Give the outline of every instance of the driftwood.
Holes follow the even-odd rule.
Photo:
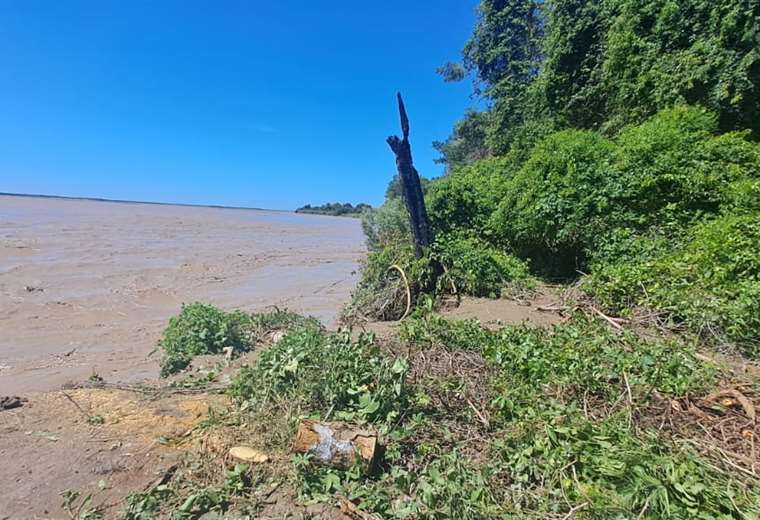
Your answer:
[[[432,243],[432,237],[419,176],[413,164],[410,144],[408,139],[409,135],[409,122],[401,94],[397,93],[397,98],[403,139],[393,135],[387,138],[387,142],[396,157],[396,164],[400,183],[409,214],[416,255],[420,259],[423,254],[423,249]]]
[[[379,520],[378,517],[360,509],[352,502],[344,496],[338,496],[338,501],[340,509],[343,514],[354,520]]]
[[[756,422],[757,418],[755,408],[753,404],[749,399],[736,389],[723,389],[710,394],[704,398],[703,402],[710,403],[717,402],[726,408],[734,408],[741,407],[746,415],[752,422]]]
[[[294,453],[311,454],[314,460],[320,463],[344,468],[351,467],[359,458],[366,472],[370,472],[377,458],[379,445],[377,433],[353,428],[343,423],[322,423],[312,420],[304,419],[299,422],[293,445]]]

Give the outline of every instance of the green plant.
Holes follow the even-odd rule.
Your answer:
[[[369,252],[363,263],[361,270],[361,278],[352,295],[351,301],[343,311],[343,317],[348,319],[357,317],[381,320],[390,320],[399,319],[405,311],[407,303],[406,285],[397,271],[390,266],[399,266],[404,272],[413,298],[431,285],[431,272],[430,260],[427,256],[420,259],[415,258],[413,248],[410,242],[394,242]]]
[[[458,291],[462,294],[495,298],[501,297],[503,291],[517,291],[536,287],[536,281],[530,276],[527,263],[481,240],[462,233],[457,235],[451,234],[438,234],[433,249],[433,254],[447,269],[445,276],[438,280],[439,288],[445,291],[448,282],[453,281]]]
[[[194,356],[206,354],[214,354],[221,353],[226,346],[239,351],[246,350],[248,346],[244,340],[243,327],[250,322],[250,317],[242,312],[227,313],[213,306],[200,303],[195,303],[183,306],[179,315],[171,318],[168,326],[164,331],[159,345],[163,352],[163,357],[161,361],[161,373],[163,377],[179,371],[188,366]]]
[[[147,491],[128,495],[125,500],[125,520],[152,520],[156,518],[161,508],[162,504],[166,503],[175,496],[174,492],[168,485],[162,484],[152,488]]]
[[[694,518],[752,518],[757,512],[760,497],[756,491],[716,471],[692,452],[672,445],[651,431],[637,432],[631,428],[627,415],[623,413],[595,422],[587,420],[578,409],[564,409],[541,415],[526,423],[522,423],[494,444],[493,455],[500,460],[496,464],[511,477],[516,509],[539,517],[576,507],[590,518],[628,517],[689,519]]]
[[[87,419],[88,424],[97,426],[102,425],[105,423],[105,418],[101,415],[90,415]]]
[[[103,518],[102,512],[97,508],[91,507],[92,503],[92,495],[82,496],[79,491],[69,489],[61,493],[63,500],[62,508],[71,520],[99,520]]]
[[[757,253],[757,245],[760,241],[760,226],[755,215],[721,217],[698,225],[691,229],[688,237],[680,247],[655,254],[598,266],[587,284],[588,290],[610,308],[621,309],[631,306],[644,306],[661,310],[707,339],[729,340],[738,343],[749,355],[756,356],[758,352],[760,324],[760,258]]]
[[[254,365],[243,367],[230,386],[230,392],[249,410],[261,410],[276,402],[287,401],[291,409],[300,408],[304,413],[317,414],[324,419],[331,417],[346,420],[375,423],[389,422],[398,417],[405,401],[403,381],[407,367],[402,359],[393,360],[382,354],[374,344],[372,335],[362,334],[357,341],[352,341],[350,332],[327,333],[310,328],[295,328],[277,343],[261,355]]]
[[[475,234],[478,238],[489,239],[491,232],[487,225],[490,216],[496,209],[507,188],[510,177],[519,167],[520,163],[512,154],[505,157],[484,159],[467,166],[455,169],[449,174],[430,183],[425,198],[431,224],[437,233],[446,233],[465,230]]]
[[[362,226],[368,247],[372,252],[386,246],[401,243],[411,243],[411,232],[408,214],[402,197],[393,197],[387,199],[383,205],[376,209],[369,210],[362,213]]]
[[[579,315],[566,324],[555,326],[551,331],[525,326],[504,327],[485,348],[485,356],[501,370],[496,383],[499,389],[495,404],[507,416],[533,414],[545,407],[551,408],[554,393],[550,391],[548,399],[536,398],[552,388],[557,390],[557,395],[575,399],[584,392],[605,400],[615,399],[626,386],[632,388],[653,389],[672,395],[683,395],[705,389],[715,380],[716,373],[693,356],[693,347],[678,341],[644,340],[629,332],[619,335],[610,331],[607,325]]]
[[[583,265],[586,250],[606,225],[606,216],[611,209],[611,192],[606,181],[612,177],[610,160],[615,145],[594,132],[570,130],[549,136],[534,148],[529,159],[511,181],[490,224],[500,239],[521,255],[533,258],[536,267],[567,273]]]
[[[186,368],[195,356],[207,354],[220,354],[226,347],[238,352],[251,350],[259,343],[268,341],[270,332],[282,330],[297,326],[320,328],[321,324],[316,318],[303,316],[280,309],[254,314],[248,314],[238,311],[228,313],[210,305],[198,303],[184,305],[179,315],[171,318],[168,326],[164,331],[158,346],[164,351],[161,363],[161,375],[165,377]]]

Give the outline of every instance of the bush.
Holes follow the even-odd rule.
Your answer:
[[[757,251],[760,240],[760,222],[756,214],[721,217],[698,225],[692,229],[688,241],[673,251],[667,251],[634,261],[627,259],[623,262],[597,266],[588,284],[588,290],[610,308],[620,310],[632,306],[645,306],[663,310],[704,337],[736,341],[749,355],[757,356],[760,343],[760,256]]]
[[[672,397],[697,394],[716,382],[718,373],[696,359],[690,346],[674,341],[645,341],[630,333],[618,335],[598,321],[579,315],[552,330],[513,325],[496,331],[483,328],[477,322],[448,320],[437,315],[418,313],[402,324],[401,334],[413,355],[410,362],[427,364],[429,357],[462,354],[449,359],[474,359],[483,354],[492,366],[473,371],[472,367],[451,366],[451,372],[411,373],[405,413],[386,434],[385,471],[368,478],[354,468],[347,470],[312,465],[300,458],[295,461],[304,500],[330,501],[336,495],[347,496],[362,509],[386,517],[432,519],[529,518],[566,517],[573,506],[586,503],[582,510],[591,518],[636,517],[645,509],[652,517],[692,518],[700,514],[706,518],[729,518],[755,509],[758,495],[752,488],[720,472],[693,452],[676,446],[639,419],[653,390]],[[426,392],[451,383],[452,410],[430,409]],[[475,383],[483,394],[478,404],[491,421],[481,430],[468,414],[476,397],[467,391]],[[626,394],[633,401],[626,407]],[[458,381],[448,379],[456,373]]]
[[[757,176],[760,168],[760,146],[746,140],[746,134],[736,133],[713,136],[717,126],[714,115],[699,108],[681,106],[661,112],[643,124],[626,129],[617,139],[616,168],[617,187],[614,204],[629,214],[613,220],[617,223],[644,229],[654,226],[688,226],[704,217],[719,213],[726,186],[735,181]]]
[[[747,133],[737,132],[716,136],[715,116],[703,109],[680,106],[659,113],[643,124],[626,129],[612,141],[590,131],[569,130],[550,135],[534,148],[528,160],[503,190],[503,199],[490,221],[493,235],[519,255],[533,259],[533,266],[548,274],[571,274],[587,267],[589,259],[602,247],[610,245],[610,237],[624,233],[659,235],[667,239],[680,239],[690,226],[727,208],[755,208],[756,182],[760,169],[760,146],[747,140]]]
[[[163,350],[163,357],[161,361],[161,376],[165,377],[187,367],[194,356],[221,353],[227,346],[239,351],[247,350],[249,346],[245,339],[243,327],[250,322],[250,316],[240,312],[227,313],[213,306],[200,303],[183,305],[180,314],[170,319],[168,327],[164,331],[158,346]]]
[[[530,275],[527,263],[492,246],[480,239],[464,235],[442,234],[437,237],[433,248],[434,254],[447,269],[447,276],[439,281],[439,285],[447,283],[446,277],[454,282],[459,292],[467,295],[500,298],[504,289],[519,290],[532,288],[536,285],[534,280]]]
[[[349,330],[331,334],[309,327],[297,327],[289,332],[278,342],[262,354],[254,365],[242,367],[229,389],[231,394],[244,404],[245,409],[260,411],[275,403],[288,402],[289,407],[310,415],[317,414],[324,420],[331,416],[341,420],[375,423],[392,422],[403,409],[405,395],[403,384],[407,366],[403,360],[394,361],[382,354],[374,344],[372,335],[362,334],[357,341],[352,341]]]
[[[374,251],[388,245],[411,243],[411,231],[408,213],[402,198],[396,197],[387,200],[383,205],[376,209],[365,210],[362,214],[362,226],[366,239],[368,249]]]
[[[501,241],[520,255],[533,259],[533,265],[541,270],[567,274],[582,266],[586,252],[599,234],[607,225],[605,217],[611,212],[610,202],[612,197],[608,184],[611,174],[610,159],[614,151],[613,143],[593,132],[569,130],[551,135],[534,148],[529,159],[512,180],[490,224]]]
[[[732,183],[725,189],[724,196],[724,211],[733,214],[760,214],[760,178],[755,178],[737,181]]]
[[[398,272],[390,269],[392,265],[397,265],[405,272],[413,297],[431,286],[431,271],[429,258],[416,259],[412,245],[408,242],[387,243],[382,248],[369,252],[361,268],[361,278],[352,295],[351,301],[342,312],[345,319],[360,318],[368,318],[378,320],[392,320],[399,319],[405,311],[407,301],[406,288]]]
[[[436,233],[467,230],[482,238],[488,238],[490,231],[487,225],[490,216],[497,207],[505,192],[507,183],[517,166],[514,157],[508,157],[486,159],[458,169],[446,176],[431,182],[427,190],[426,201],[431,224]]]
[[[545,518],[564,503],[585,504],[584,515],[589,518],[645,518],[640,511],[646,511],[648,518],[692,519],[697,518],[740,518],[756,510],[758,497],[756,491],[729,480],[709,463],[687,449],[677,449],[652,431],[637,435],[631,428],[625,412],[598,422],[589,421],[579,409],[564,409],[561,416],[547,414],[507,432],[503,441],[499,443],[495,456],[512,480],[512,493],[517,510],[533,511],[537,518]]]
[[[315,318],[303,316],[278,309],[268,312],[253,314],[247,314],[240,311],[228,313],[211,305],[198,303],[183,306],[179,315],[171,318],[158,345],[163,351],[161,362],[161,376],[166,377],[186,368],[195,356],[221,353],[225,347],[232,347],[234,351],[241,352],[251,350],[271,332],[291,328],[296,326],[320,329],[322,324]]]

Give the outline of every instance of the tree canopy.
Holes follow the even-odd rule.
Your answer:
[[[513,148],[529,145],[551,132],[568,128],[593,129],[611,137],[627,125],[641,123],[662,109],[679,104],[700,105],[716,113],[720,130],[749,129],[754,137],[760,137],[760,1],[747,0],[481,0],[479,16],[470,40],[464,46],[461,63],[444,65],[440,70],[446,80],[461,80],[468,72],[475,78],[475,93],[484,97],[490,105],[482,114],[468,112],[445,143],[435,143],[443,161],[454,167],[483,157],[486,153],[501,154]]]

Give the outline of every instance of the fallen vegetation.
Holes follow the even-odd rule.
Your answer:
[[[195,433],[196,446],[164,481],[126,499],[126,518],[193,518],[209,513],[267,518],[284,516],[327,517],[342,510],[354,518],[566,518],[570,515],[589,518],[751,518],[760,513],[759,458],[754,446],[758,430],[755,407],[760,391],[757,382],[724,364],[709,360],[697,350],[697,343],[675,337],[643,338],[631,330],[620,331],[589,311],[568,312],[566,321],[549,329],[525,324],[486,329],[476,321],[457,321],[419,309],[402,323],[399,333],[379,339],[369,333],[329,332],[306,321],[292,326],[250,364],[240,368],[227,389],[234,402],[212,413]],[[383,448],[371,469],[358,461],[347,466],[317,462],[317,452],[292,453],[295,434],[304,419],[331,425],[345,424],[377,434]],[[235,446],[246,446],[256,460],[244,465],[229,454]]]

